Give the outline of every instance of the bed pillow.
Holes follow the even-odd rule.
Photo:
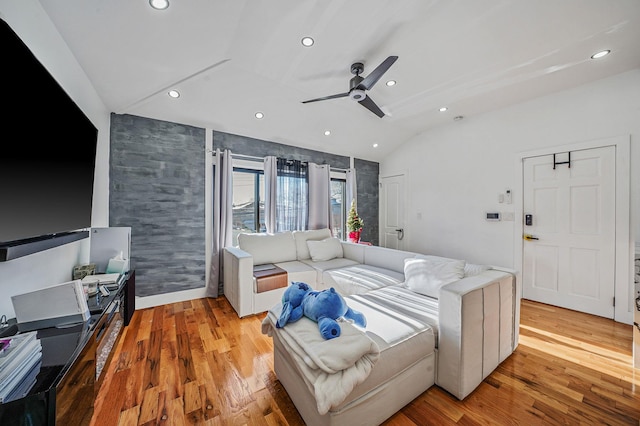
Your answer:
[[[342,245],[338,238],[332,237],[320,241],[308,240],[307,244],[312,261],[327,261],[336,258],[343,258],[343,252]]]
[[[464,277],[465,260],[461,260],[441,258],[412,258],[405,260],[404,270],[405,280],[405,286],[414,292],[438,299],[441,287],[445,285],[459,280]]]

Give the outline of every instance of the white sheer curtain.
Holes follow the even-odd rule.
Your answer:
[[[331,206],[330,202],[331,194],[330,169],[329,165],[320,165],[313,163],[308,163],[308,184],[309,182],[308,195],[309,198],[308,205],[309,216],[308,221],[308,229],[314,229],[331,228]]]
[[[206,296],[216,298],[219,294],[219,284],[222,278],[223,256],[223,251],[224,247],[232,245],[232,212],[233,196],[232,192],[233,184],[233,174],[232,155],[230,150],[226,150],[222,153],[218,148],[216,151],[216,163],[214,167],[213,187],[214,185],[213,216],[212,255],[209,279],[206,290]]]
[[[264,171],[265,193],[265,224],[267,233],[275,233],[277,230],[277,160],[275,156],[268,156],[264,158]]]
[[[356,168],[350,168],[346,170],[346,211],[348,212],[352,202],[352,200],[356,200],[356,206],[357,204],[357,197],[356,174]]]
[[[308,229],[308,164],[299,160],[290,160],[278,157],[277,162],[277,232],[289,230],[303,230]]]

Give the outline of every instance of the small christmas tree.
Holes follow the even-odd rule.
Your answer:
[[[347,227],[348,231],[358,231],[363,228],[364,222],[361,217],[358,216],[356,209],[356,205],[355,200],[352,200],[347,220]]]

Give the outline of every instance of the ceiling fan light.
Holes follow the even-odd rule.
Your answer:
[[[350,98],[354,100],[359,102],[366,98],[366,94],[364,90],[360,89],[353,89],[349,94]]]

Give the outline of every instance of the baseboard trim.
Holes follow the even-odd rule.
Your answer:
[[[206,288],[202,287],[203,288],[192,289],[168,293],[143,297],[136,296],[135,301],[136,310],[148,308],[179,302],[202,298],[206,297]]]

